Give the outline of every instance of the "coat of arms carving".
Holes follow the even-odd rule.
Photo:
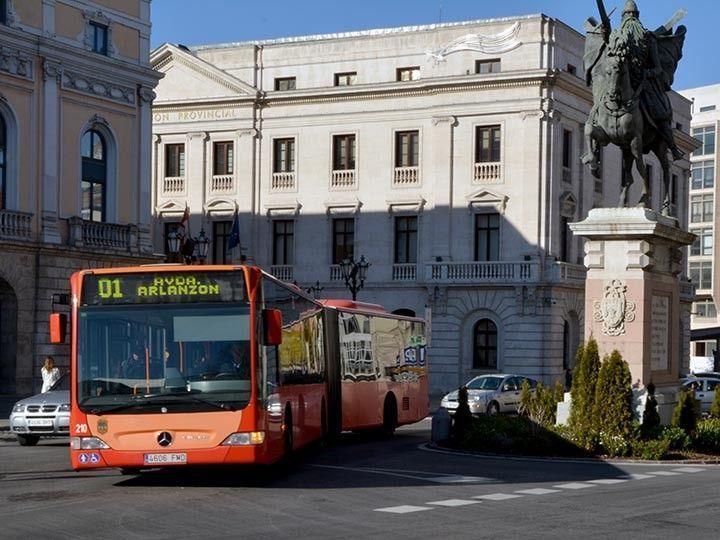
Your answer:
[[[613,336],[618,336],[625,333],[625,324],[634,321],[636,305],[635,302],[626,300],[626,294],[627,286],[620,280],[612,280],[609,284],[605,285],[603,299],[593,301],[593,319],[597,322],[603,322],[603,334]]]

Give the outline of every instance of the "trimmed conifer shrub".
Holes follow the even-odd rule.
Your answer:
[[[688,435],[692,435],[694,433],[700,413],[700,408],[699,401],[695,398],[695,394],[692,389],[682,388],[678,393],[678,402],[673,411],[671,425],[679,427],[685,430]]]
[[[720,385],[715,387],[715,393],[713,401],[711,405],[710,414],[711,418],[720,418]]]
[[[587,450],[594,450],[597,442],[597,435],[594,406],[598,374],[600,367],[600,360],[597,342],[591,337],[586,344],[578,348],[571,390],[571,401],[570,414],[568,423],[574,442]]]
[[[643,414],[641,429],[641,434],[643,439],[657,438],[661,430],[661,423],[659,414],[657,408],[657,401],[655,397],[655,386],[651,381],[646,388],[648,394],[646,399],[645,408]]]
[[[545,387],[540,381],[534,391],[530,389],[528,381],[524,379],[522,387],[518,414],[526,416],[537,426],[541,426],[547,428],[554,426],[556,418],[557,405],[558,401],[557,396],[557,388]],[[562,393],[559,398],[562,399]],[[562,384],[560,387],[562,392]]]
[[[603,361],[598,374],[594,404],[594,416],[599,440],[606,452],[611,455],[627,455],[631,449],[627,442],[632,438],[633,431],[632,390],[630,369],[617,350],[613,350]]]

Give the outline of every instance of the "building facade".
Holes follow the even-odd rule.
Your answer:
[[[153,209],[156,220],[155,241],[160,245],[189,209],[191,232],[204,231],[211,239],[209,262],[221,263],[248,260],[323,297],[349,297],[339,265],[345,256],[369,261],[368,277],[358,299],[427,318],[431,325],[430,382],[433,395],[452,389],[475,374],[513,371],[552,383],[574,364],[575,349],[583,337],[584,275],[582,241],[572,235],[567,224],[584,219],[591,208],[618,204],[620,163],[618,149],[607,148],[603,156],[603,179],[594,179],[582,164],[583,128],[592,100],[583,76],[583,36],[560,21],[541,15],[196,47],[163,45],[151,53],[152,66],[164,74],[153,109]],[[674,163],[674,200],[682,223],[686,218],[687,161]],[[689,148],[689,103],[674,93],[680,146]],[[240,248],[227,249],[235,213],[239,220]],[[659,206],[660,188],[652,191],[655,208]]]
[[[150,185],[151,141],[151,105],[158,76],[149,65],[150,0],[1,0],[0,11],[0,393],[29,393],[40,389],[40,368],[45,354],[54,354],[60,367],[68,365],[67,347],[48,345],[48,317],[55,293],[69,293],[69,275],[76,269],[156,260],[151,236]]]
[[[717,310],[715,296],[720,289],[720,275],[716,272],[717,242],[716,233],[717,216],[715,201],[719,199],[716,178],[718,151],[716,134],[720,125],[720,84],[684,90],[680,93],[692,102],[692,114],[691,133],[699,142],[691,157],[691,177],[689,187],[689,230],[698,236],[691,248],[688,259],[688,272],[697,289],[697,296],[692,309],[692,330],[701,330],[718,326]],[[691,348],[691,357],[693,369],[697,371],[711,371],[715,369],[716,338],[710,338],[693,341]]]

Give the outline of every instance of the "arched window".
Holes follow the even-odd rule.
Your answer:
[[[473,369],[497,369],[497,326],[489,319],[481,319],[473,327],[474,350],[473,359]]]
[[[106,220],[107,176],[107,160],[105,140],[99,132],[94,130],[89,130],[83,136],[81,141],[82,171],[81,192],[82,190],[81,217],[86,220],[102,222]]]
[[[2,116],[0,114],[0,209],[5,209],[7,206],[7,185],[6,162],[7,132],[6,124]]]

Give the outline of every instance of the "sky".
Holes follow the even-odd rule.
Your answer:
[[[596,0],[359,0],[354,1],[322,0],[210,0],[153,0],[151,4],[152,35],[151,42],[153,49],[166,42],[190,46],[364,30],[514,16],[542,13],[560,20],[579,31],[588,16],[598,17]],[[641,21],[648,29],[654,29],[664,23],[680,8],[686,9],[689,15],[680,22],[688,28],[682,59],[678,67],[673,88],[679,90],[720,83],[720,42],[716,36],[720,31],[720,3],[716,0],[635,0],[640,10]],[[607,11],[616,10],[611,19],[614,26],[618,23],[625,0],[604,0]]]

